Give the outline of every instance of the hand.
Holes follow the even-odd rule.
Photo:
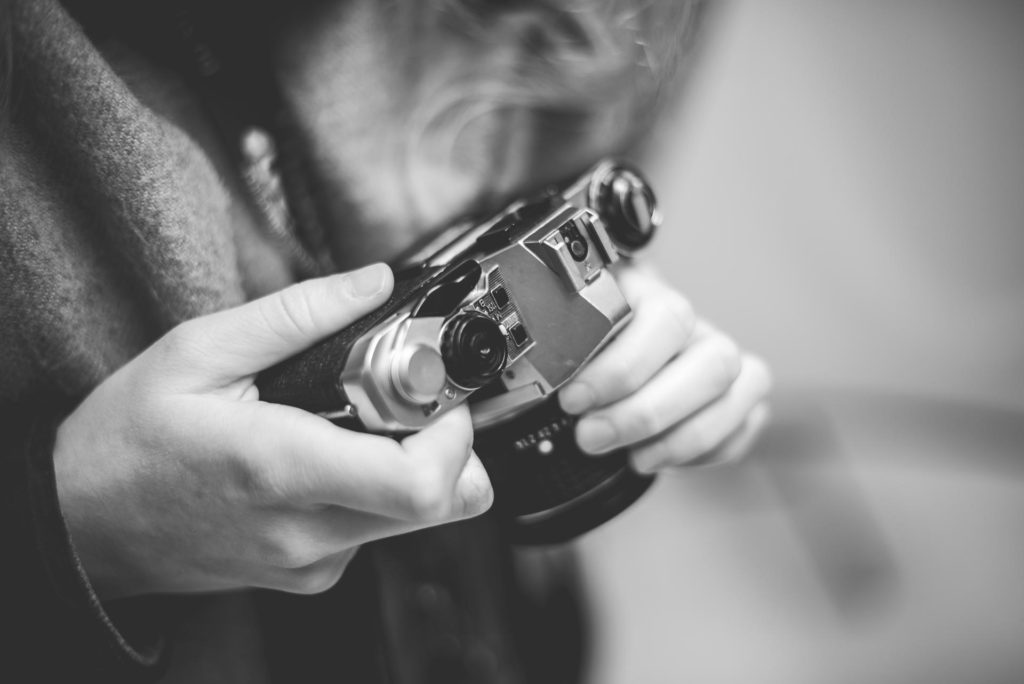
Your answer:
[[[101,599],[142,593],[210,591],[253,586],[307,593],[327,589],[338,579],[359,543],[481,513],[489,507],[492,495],[487,475],[471,449],[472,429],[467,410],[452,411],[422,431],[401,441],[344,430],[317,416],[295,408],[261,402],[253,382],[255,374],[349,324],[386,301],[393,286],[390,270],[380,264],[348,274],[307,281],[246,305],[182,323],[98,386],[59,428],[54,456],[59,497],[79,558]]]
[[[628,324],[560,393],[560,403],[567,413],[583,414],[576,427],[577,442],[585,452],[599,455],[620,447],[630,447],[632,467],[647,474],[669,465],[688,465],[729,462],[744,455],[769,416],[765,398],[771,386],[771,374],[762,359],[740,351],[734,342],[696,315],[687,301],[646,266],[629,262],[617,274],[618,283],[635,314]]]

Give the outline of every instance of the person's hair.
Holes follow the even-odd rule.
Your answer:
[[[674,68],[687,45],[701,2],[692,0],[436,0],[429,2],[406,0],[409,45],[428,48],[432,38],[450,39],[446,27],[487,49],[513,51],[520,61],[517,82],[506,83],[505,89],[515,92],[515,100],[571,107],[585,106],[619,89],[624,82],[644,75],[652,82],[661,82]]]
[[[622,148],[649,127],[662,92],[691,48],[704,3],[700,0],[430,0],[398,0],[401,43],[407,51],[409,94],[415,101],[416,115],[409,134],[421,137],[410,144],[431,143],[438,150],[450,143],[450,154],[459,155],[454,141],[473,121],[502,112],[530,117],[536,135],[534,152],[547,165],[558,166],[557,160],[567,159],[561,173],[587,157],[590,150],[609,144]],[[447,60],[443,69],[432,68],[442,58]]]
[[[475,119],[503,109],[524,112],[533,117],[540,136],[572,145],[570,139],[602,117],[606,129],[617,129],[619,137],[645,129],[661,91],[692,44],[704,0],[391,0],[409,70],[410,95],[417,99],[419,130],[424,133],[433,126],[444,129],[442,137],[452,140]],[[13,85],[12,0],[0,0],[0,123],[7,118]],[[427,65],[455,41],[466,60],[442,70],[429,70]],[[421,82],[427,72],[445,74],[445,82]]]

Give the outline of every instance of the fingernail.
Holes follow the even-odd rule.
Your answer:
[[[347,281],[350,292],[354,297],[363,298],[370,298],[382,292],[387,282],[390,269],[384,264],[379,263],[368,266],[348,274]]]
[[[593,392],[589,386],[581,382],[573,382],[561,390],[560,395],[560,402],[563,409],[566,413],[573,414],[580,414],[590,408],[594,403],[595,398]]]
[[[614,428],[608,421],[600,418],[585,418],[577,424],[577,442],[582,450],[593,453],[604,450],[614,442],[616,435]]]
[[[658,462],[646,452],[630,454],[631,465],[636,472],[641,475],[649,475],[655,473],[658,468]]]

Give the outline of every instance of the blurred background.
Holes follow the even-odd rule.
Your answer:
[[[592,683],[849,683],[1010,684],[1024,679],[1024,2],[850,2],[734,0],[720,3],[686,96],[659,133],[648,168],[668,220],[655,258],[701,312],[772,363],[777,381],[773,423],[748,461],[738,467],[666,474],[637,506],[579,542],[593,604],[596,645],[590,668]]]

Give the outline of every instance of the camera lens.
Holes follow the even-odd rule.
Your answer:
[[[610,235],[620,249],[628,254],[646,245],[650,240],[660,221],[654,196],[648,184],[637,174],[627,169],[620,168],[613,171],[602,183],[599,196],[600,210],[607,223]]]
[[[447,323],[442,335],[442,354],[449,378],[460,386],[472,389],[480,387],[501,375],[507,362],[507,350],[505,337],[500,328],[493,320],[480,313],[461,313]]]

